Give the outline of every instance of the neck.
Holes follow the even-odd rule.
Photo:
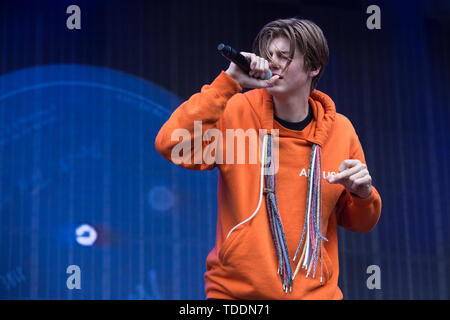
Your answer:
[[[293,94],[288,95],[284,96],[280,95],[273,95],[274,107],[274,111],[277,117],[283,120],[290,122],[299,122],[303,120],[307,117],[308,113],[308,100],[310,92],[308,87],[308,90],[299,90]]]

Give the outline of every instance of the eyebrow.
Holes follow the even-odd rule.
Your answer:
[[[290,51],[282,50],[276,50],[274,51],[282,54],[288,54],[289,52]],[[273,53],[270,51],[269,49],[269,53]]]

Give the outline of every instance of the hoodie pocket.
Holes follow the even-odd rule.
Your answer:
[[[257,252],[248,248],[251,243],[257,245],[252,242],[252,232],[249,231],[252,226],[246,225],[242,225],[242,226],[233,231],[223,244],[218,253],[219,259],[223,265],[227,265],[230,266],[235,264],[231,259],[244,259],[245,256]],[[322,254],[323,272],[323,284],[327,283],[333,275],[333,264],[324,245]],[[318,265],[318,270],[315,277],[316,279],[320,279],[320,265]],[[298,263],[292,263],[291,259],[291,266],[294,271]],[[273,245],[273,243],[266,243],[267,246]],[[259,259],[265,259],[261,255]],[[265,263],[261,260],[260,260],[260,263]],[[275,265],[278,263],[274,261]],[[298,262],[297,258],[296,262]]]
[[[226,264],[228,255],[233,251],[232,249],[236,247],[240,243],[247,232],[248,227],[246,223],[233,231],[229,236],[224,242],[220,250],[219,251],[218,256],[220,260],[223,264]]]
[[[249,224],[244,224],[231,233],[229,237],[224,242],[218,253],[218,257],[221,263],[225,267],[230,268],[248,281],[258,272],[260,275],[272,268],[275,274],[278,263],[270,231],[262,232],[265,228],[261,223],[266,222],[262,219],[260,220],[256,219]],[[323,274],[322,285],[327,283],[333,277],[333,264],[328,254],[327,250],[323,247],[322,259],[323,267]],[[320,265],[317,265],[318,269],[314,278],[320,281]],[[290,261],[291,267],[295,270],[298,260],[294,264],[291,257]],[[274,286],[278,285],[279,277],[274,277],[275,281]],[[303,273],[303,278],[306,274],[307,273]],[[265,281],[269,281],[266,277]]]

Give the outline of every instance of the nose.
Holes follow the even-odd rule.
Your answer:
[[[281,68],[279,61],[278,63],[273,57],[272,59],[269,63],[269,68],[271,71],[275,71]]]

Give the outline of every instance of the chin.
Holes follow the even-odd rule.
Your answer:
[[[270,87],[266,88],[269,94],[270,93],[272,95],[277,95],[285,93],[285,92],[286,91],[281,88],[277,86],[272,86],[274,87]]]

